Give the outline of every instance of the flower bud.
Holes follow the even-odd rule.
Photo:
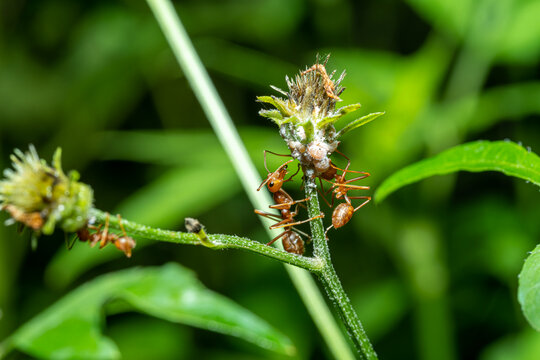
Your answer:
[[[93,202],[93,191],[89,186],[78,181],[79,177],[78,173],[73,171],[66,175],[61,168],[61,148],[57,149],[53,157],[52,168],[45,161],[40,159],[34,147],[30,145],[28,152],[24,153],[16,148],[11,158],[13,165],[13,169],[6,169],[4,173],[5,179],[0,181],[0,203],[1,209],[6,210],[14,220],[20,222],[39,233],[52,234],[56,226],[67,232],[74,232],[85,226],[88,219],[88,214]]]

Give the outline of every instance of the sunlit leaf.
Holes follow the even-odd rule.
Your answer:
[[[515,1],[514,4],[516,7],[508,24],[500,42],[500,59],[507,62],[534,62],[540,55],[540,41],[538,41],[540,34],[540,23],[538,20],[540,17],[540,2],[536,1]]]
[[[285,106],[285,100],[283,100],[274,96],[257,96],[257,101],[270,104],[277,108],[280,111],[283,116],[287,116],[287,117],[291,115],[290,111]]]
[[[136,268],[102,276],[76,289],[17,330],[8,341],[9,346],[38,357],[61,359],[116,359],[121,357],[115,344],[101,333],[103,305],[112,300],[120,300],[128,304],[130,309],[170,321],[189,325],[241,338],[264,348],[285,354],[294,353],[294,348],[288,339],[259,318],[230,300],[205,288],[195,277],[192,272],[176,264],[170,264],[157,268]]]
[[[480,172],[485,171],[498,171],[507,175],[520,178],[540,186],[540,158],[533,152],[515,143],[508,141],[491,142],[487,141],[478,141],[457,146],[447,150],[431,158],[423,160],[398,171],[385,180],[379,187],[375,194],[376,201],[380,202],[393,192],[404,186],[435,175],[442,175],[460,171]]]
[[[511,335],[499,338],[493,343],[488,345],[479,357],[479,360],[506,360],[510,359],[515,360],[537,360],[540,353],[540,333],[536,332],[531,329],[526,329],[516,334],[513,331]]]
[[[353,112],[357,110],[361,107],[361,104],[357,103],[356,104],[352,104],[344,106],[336,110],[337,115],[327,117],[317,123],[317,128],[320,129],[324,127],[329,124],[332,124],[339,120],[342,117],[349,113]]]
[[[527,258],[519,276],[518,299],[522,307],[522,311],[532,327],[538,331],[540,331],[540,255],[540,246],[539,244]]]
[[[337,136],[339,137],[342,136],[348,132],[364,125],[374,120],[378,117],[385,114],[384,112],[378,112],[376,113],[372,113],[357,119],[353,121],[348,124],[338,132]]]

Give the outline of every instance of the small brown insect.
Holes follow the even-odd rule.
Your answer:
[[[187,217],[189,218],[185,218],[185,226],[188,233],[194,233],[198,238],[202,245],[209,247],[213,247],[216,245],[211,242],[206,233],[203,226],[200,222],[199,220],[193,218]]]
[[[264,164],[265,168],[268,172],[267,177],[261,184],[257,190],[258,191],[265,185],[267,185],[268,190],[273,193],[275,193],[281,189],[282,185],[286,182],[291,181],[294,176],[298,173],[300,168],[298,167],[297,171],[286,180],[283,180],[288,173],[288,164],[294,161],[294,159],[289,160],[276,169],[274,172],[269,172],[266,161],[266,152],[279,156],[285,156],[289,157],[291,155],[278,154],[264,149]]]
[[[320,74],[322,78],[324,83],[323,85],[327,96],[338,101],[342,100],[335,93],[335,88],[334,83],[329,76],[326,71],[325,65],[321,64],[315,64],[310,68],[301,73],[302,76],[310,72],[314,71]]]
[[[127,257],[131,257],[132,249],[135,248],[136,244],[135,240],[128,236],[122,224],[122,221],[120,215],[116,215],[118,216],[119,225],[123,233],[123,236],[118,236],[118,234],[108,232],[109,228],[109,216],[107,213],[104,229],[101,230],[102,224],[97,227],[92,225],[88,225],[77,231],[77,235],[81,241],[88,241],[91,247],[95,246],[99,241],[100,245],[100,249],[107,245],[108,243],[112,243],[118,249],[124,252]],[[90,230],[96,230],[91,234]]]
[[[287,230],[289,231],[285,231],[282,240],[283,247],[287,252],[296,254],[303,255],[305,250],[304,247],[304,242],[300,235],[291,230]]]
[[[41,229],[44,224],[44,220],[40,213],[41,212],[34,212],[26,213],[15,206],[10,204],[2,206],[1,210],[6,210],[11,215],[12,219],[21,223],[27,226],[36,231]]]

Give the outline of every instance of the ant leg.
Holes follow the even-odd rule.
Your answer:
[[[285,231],[283,232],[274,238],[269,242],[266,245],[270,246],[272,244],[279,239],[288,233],[288,231]]]
[[[369,196],[356,196],[354,197],[349,197],[349,199],[365,199],[365,201],[357,207],[356,208],[355,207],[353,212],[355,212],[359,209],[364,206],[370,201],[371,201],[371,197]]]
[[[118,222],[120,227],[122,231],[124,236],[127,236],[127,234],[122,223],[122,219],[120,214],[117,214]]]
[[[326,230],[324,234],[326,240],[328,240],[327,234],[330,229],[334,227],[333,225],[330,225]]]
[[[322,213],[318,215],[308,219],[300,221],[289,223],[280,224],[278,223],[272,226],[271,229],[281,228],[286,227],[290,227],[304,223],[309,222],[316,219],[320,218],[324,218],[324,213]]]
[[[368,190],[371,188],[368,186],[354,185],[348,184],[348,180],[347,182],[337,185],[341,188],[348,188],[348,190]]]
[[[345,171],[348,173],[353,173],[364,174],[366,178],[370,176],[370,173],[368,172],[362,171],[350,170]]]
[[[295,201],[285,203],[270,205],[269,208],[276,209],[280,209],[278,210],[290,208],[293,205],[301,203],[310,200],[310,197],[307,198],[299,200],[293,200]]]
[[[364,176],[359,178],[366,178],[370,176],[370,173],[363,171],[350,170],[346,169],[342,169],[338,167],[337,167],[332,164],[332,167],[336,169],[336,170],[340,170],[344,173],[351,173],[364,174]]]
[[[107,243],[108,239],[109,219],[109,213],[106,213],[106,217],[104,229],[101,235],[100,248],[100,249],[104,247]]]
[[[319,190],[318,191],[321,197],[327,205],[331,208],[332,206],[325,197],[323,193]],[[321,182],[321,188],[322,186],[322,180]]]
[[[287,157],[291,157],[291,155],[289,154],[280,154],[267,150],[264,151],[267,152],[277,156]]]
[[[290,177],[286,180],[282,182],[287,182],[292,180],[293,177],[297,175],[300,169],[300,165],[298,165],[297,170],[294,174],[290,176]]]
[[[296,223],[292,223],[290,222],[294,219],[290,218],[287,218],[280,221],[269,227],[271,229],[282,228],[286,227],[290,227],[294,225],[296,225]]]
[[[347,160],[347,165],[344,171],[347,172],[351,162],[350,159],[336,148],[335,151]],[[332,165],[335,168],[343,171],[343,169],[340,169]]]
[[[264,212],[257,209],[254,209],[254,212],[258,215],[265,217],[272,220],[281,220],[283,219],[279,216],[275,214],[269,213]]]
[[[266,157],[267,150],[263,150],[264,166],[268,173],[270,173],[270,172],[267,166]]]
[[[290,230],[291,230],[302,236],[304,236],[310,240],[311,240],[311,237],[307,234],[304,232],[295,228],[291,228]]]
[[[323,180],[333,185],[325,192],[327,193],[334,189],[335,187],[340,186],[335,182],[333,182],[329,180],[323,178],[321,179]],[[318,178],[320,179],[322,178],[320,178]]]
[[[97,232],[99,232],[101,230],[102,224],[98,225],[100,226],[88,225],[88,227],[89,229],[94,230]]]

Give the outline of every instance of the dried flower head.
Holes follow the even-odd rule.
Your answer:
[[[31,228],[37,233],[51,234],[57,225],[66,232],[74,232],[83,227],[88,219],[88,214],[93,202],[93,191],[88,185],[78,182],[79,176],[77,172],[72,171],[66,176],[61,167],[61,148],[57,149],[53,157],[52,167],[39,157],[34,147],[30,145],[28,152],[24,153],[16,148],[11,158],[14,168],[4,170],[5,179],[0,182],[0,207],[10,213],[13,219]]]
[[[276,109],[266,110],[260,110],[259,115],[272,119],[280,128],[280,134],[287,144],[293,157],[298,160],[307,171],[311,172],[310,176],[318,176],[328,170],[330,166],[330,156],[336,149],[339,143],[338,138],[345,133],[370,121],[384,113],[377,113],[370,114],[352,122],[337,133],[334,125],[341,117],[360,108],[361,104],[352,104],[336,109],[336,103],[341,101],[340,96],[345,89],[340,85],[345,76],[345,71],[334,81],[335,70],[329,74],[326,70],[327,56],[324,63],[320,64],[318,56],[315,65],[296,75],[294,81],[287,77],[288,93],[273,86],[271,87],[287,97],[285,99],[273,96],[264,96],[258,97],[258,101],[271,104]]]

